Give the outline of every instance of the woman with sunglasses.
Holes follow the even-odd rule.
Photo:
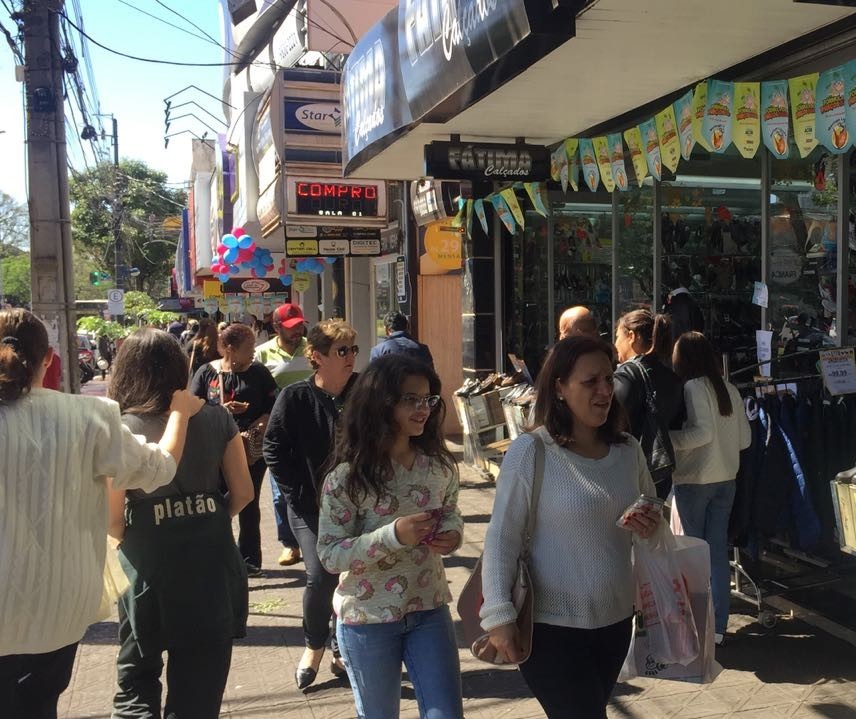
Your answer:
[[[444,442],[442,431],[445,409],[440,397],[441,383],[435,372],[421,361],[403,354],[393,354],[375,359],[354,386],[338,435],[334,468],[326,477],[322,494],[318,545],[321,561],[329,572],[341,572],[334,600],[339,647],[346,664],[359,718],[388,719],[399,716],[402,662],[406,666],[416,694],[420,716],[435,719],[458,719],[463,716],[458,652],[448,603],[451,598],[441,558],[457,549],[462,540],[463,522],[457,503],[459,487],[457,467]]]
[[[289,524],[300,546],[306,572],[306,586],[303,597],[303,628],[306,647],[294,675],[299,690],[305,689],[315,681],[327,642],[333,637],[331,670],[338,678],[346,675],[335,641],[335,619],[332,615],[332,599],[339,577],[327,572],[319,561],[317,549],[319,514],[318,487],[324,475],[322,471],[332,452],[337,420],[357,376],[353,370],[359,348],[355,343],[356,331],[342,320],[330,319],[319,323],[308,332],[305,354],[315,372],[310,377],[290,385],[280,392],[273,407],[265,436],[263,450],[265,462],[286,499]]]

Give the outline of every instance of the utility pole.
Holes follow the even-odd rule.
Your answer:
[[[22,12],[25,56],[25,78],[27,118],[28,172],[32,297],[33,312],[46,324],[51,345],[61,359],[63,389],[72,392],[79,392],[73,267],[67,169],[67,157],[60,53],[59,12],[63,7],[63,0],[25,0]]]
[[[121,232],[122,214],[122,200],[124,189],[124,179],[121,175],[119,167],[118,124],[116,118],[112,116],[112,140],[114,155],[114,171],[112,215],[112,226],[114,241],[114,284],[117,289],[125,289],[126,272],[123,241]],[[115,319],[121,322],[124,318],[120,316]]]

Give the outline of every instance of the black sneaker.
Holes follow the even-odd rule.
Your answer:
[[[258,567],[248,562],[245,562],[247,572],[247,576],[251,578],[262,578],[266,576],[264,571]]]

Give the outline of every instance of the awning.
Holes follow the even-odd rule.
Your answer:
[[[343,169],[346,176],[406,180],[424,175],[424,145],[456,135],[471,141],[511,142],[520,137],[533,144],[551,144],[602,123],[853,14],[853,8],[777,0],[686,0],[679,2],[641,3],[637,0],[595,0],[589,3],[546,0],[457,0],[458,22],[454,19],[451,0],[403,0],[357,44],[346,65],[343,86],[346,143]]]

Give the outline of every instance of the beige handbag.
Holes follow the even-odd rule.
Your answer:
[[[541,437],[533,433],[535,444],[535,469],[522,549],[517,565],[517,571],[511,591],[512,602],[517,612],[517,623],[523,651],[522,663],[528,659],[531,651],[533,623],[534,590],[528,565],[539,499],[543,480],[545,447]],[[484,600],[482,586],[482,557],[480,557],[458,599],[457,607],[465,640],[476,658],[494,665],[508,664],[505,660],[497,655],[497,651],[489,640],[489,635],[481,627],[479,613]]]

